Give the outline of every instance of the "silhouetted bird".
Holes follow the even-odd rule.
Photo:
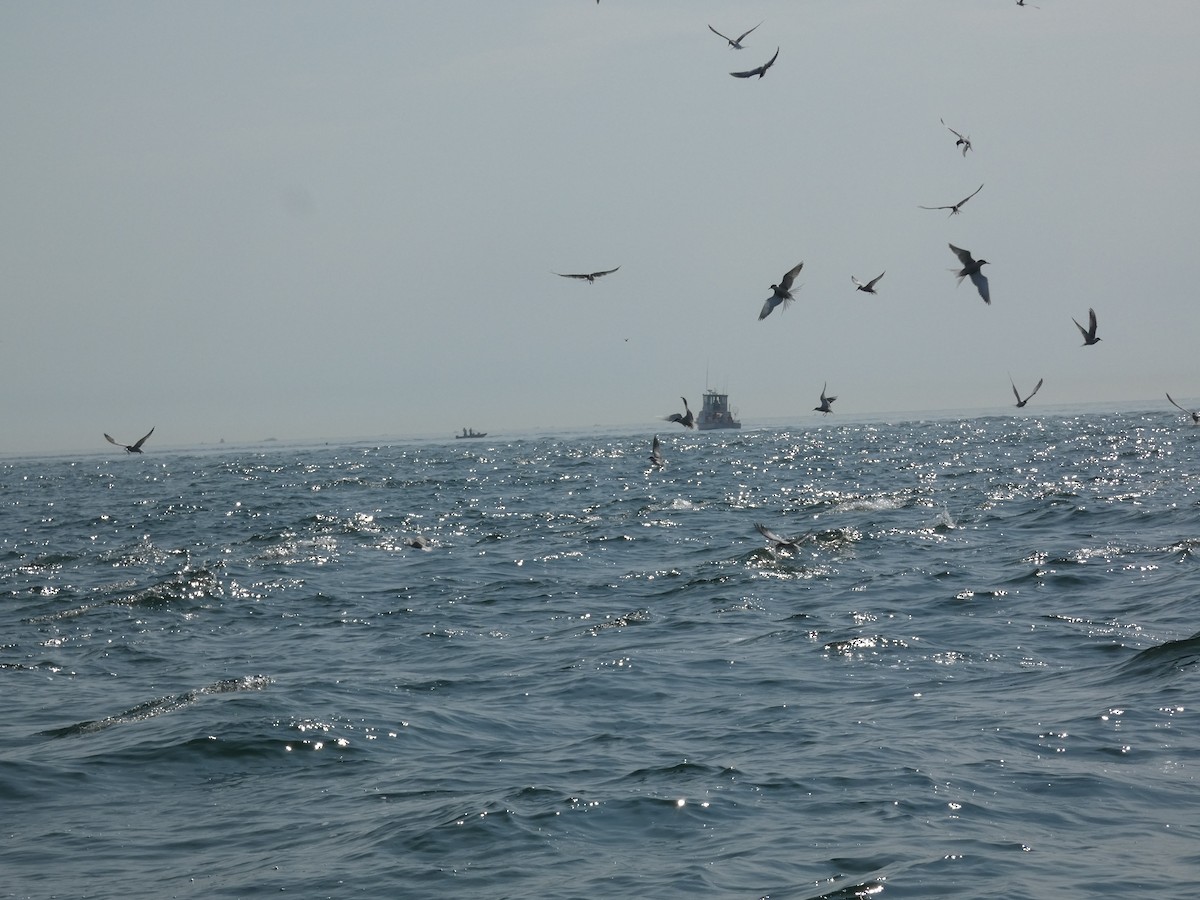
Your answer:
[[[826,415],[832,412],[831,404],[837,400],[837,397],[830,397],[826,396],[827,382],[823,387],[820,399],[820,405],[814,408],[814,411],[819,411]]]
[[[962,154],[965,158],[967,151],[973,149],[970,138],[945,125],[944,119],[940,119],[941,123],[957,137],[956,146],[962,146]]]
[[[710,31],[727,41],[729,46],[734,49],[744,49],[741,41],[760,26],[762,23],[762,22],[748,30],[735,39],[730,38],[719,32],[709,24]]]
[[[875,286],[877,283],[886,273],[885,272],[865,284],[858,280],[856,276],[852,275],[850,280],[856,285],[856,290],[873,294],[877,293]]]
[[[1093,309],[1089,308],[1089,327],[1085,328],[1072,318],[1084,339],[1084,344],[1081,346],[1089,346],[1099,342],[1101,339],[1096,336],[1097,326],[1097,320],[1096,315]]]
[[[773,549],[786,549],[795,551],[811,537],[811,532],[789,538],[779,535],[761,523],[755,523],[756,530],[773,545]]]
[[[1010,384],[1012,384],[1012,389],[1017,401],[1016,408],[1023,408],[1027,403],[1041,388],[1044,379],[1039,379],[1035,387],[1028,396],[1022,399],[1017,389],[1010,376]]]
[[[958,214],[962,206],[982,189],[983,183],[977,189],[965,198],[954,204],[946,206],[929,207],[927,206],[919,206],[919,208],[930,210],[937,210],[946,209],[950,210],[949,216]]]
[[[657,467],[662,467],[665,463],[660,451],[660,442],[659,438],[656,434],[653,438],[651,453],[649,457],[652,464]]]
[[[1176,407],[1191,417],[1193,425],[1200,425],[1200,411],[1196,411],[1190,410],[1175,402],[1168,392],[1165,397]]]
[[[742,72],[734,72],[730,73],[732,76],[740,78],[749,78],[757,75],[761,79],[769,68],[774,64],[779,54],[778,46],[776,51],[772,58],[764,64],[754,69]]]
[[[681,397],[684,403],[685,409],[685,414],[674,413],[667,417],[667,421],[677,422],[687,428],[694,428],[694,417],[685,397]]]
[[[784,275],[778,284],[772,284],[773,295],[766,300],[758,317],[760,321],[766,318],[778,305],[790,303],[794,299],[791,289],[795,278],[804,266],[803,260]]]
[[[1016,5],[1023,7],[1028,5],[1034,8],[1041,8],[1031,4],[1027,4],[1026,0],[1016,0]],[[596,1],[599,2],[599,0]]]
[[[141,446],[153,433],[154,427],[148,433],[132,445],[125,445],[117,441],[105,432],[104,437],[111,443],[117,446],[123,447],[128,453],[142,453]]]
[[[621,267],[619,266],[613,269],[588,273],[569,274],[559,273],[553,273],[561,277],[585,280],[590,283],[594,283],[595,279],[617,271]]]
[[[977,260],[973,259],[970,251],[959,248],[949,243],[950,248],[959,259],[962,264],[962,269],[954,270],[960,284],[964,277],[969,277],[985,303],[990,305],[990,290],[987,278],[981,273],[981,267],[989,262],[983,259]]]

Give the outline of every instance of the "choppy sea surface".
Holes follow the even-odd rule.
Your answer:
[[[236,449],[0,460],[0,896],[25,898],[488,897],[1002,898],[1191,896],[1200,877],[1200,453],[1200,432],[1163,413],[1115,413],[852,424],[823,419],[795,428],[697,433],[662,429],[664,468],[649,463],[651,432]],[[754,529],[756,522],[800,542],[776,547]]]

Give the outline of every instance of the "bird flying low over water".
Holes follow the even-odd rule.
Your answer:
[[[971,141],[969,137],[962,134],[954,129],[947,126],[943,119],[940,119],[941,123],[957,137],[956,146],[961,146],[962,150],[962,155],[965,157],[968,150],[972,149]]]
[[[929,210],[937,210],[946,209],[950,210],[949,216],[957,215],[964,204],[978,193],[984,185],[982,183],[976,190],[966,197],[955,204],[931,207],[925,206],[919,206],[919,208]]]
[[[682,397],[685,408],[685,414],[674,413],[667,417],[667,421],[676,422],[687,428],[694,428],[694,419],[693,412],[691,411],[686,398]]]
[[[1097,326],[1097,318],[1094,309],[1089,308],[1089,326],[1086,328],[1072,318],[1084,339],[1084,344],[1081,346],[1089,346],[1099,342],[1101,339],[1096,336]]]
[[[811,537],[811,532],[789,538],[779,535],[766,526],[760,523],[755,523],[755,529],[773,545],[773,549],[786,549],[795,551]]]
[[[778,284],[771,284],[772,294],[765,302],[758,317],[760,321],[766,318],[780,303],[785,306],[794,299],[791,289],[795,278],[802,269],[804,264],[803,260],[784,275]]]
[[[960,260],[963,268],[954,270],[960,284],[964,277],[969,277],[985,303],[990,305],[990,289],[988,281],[981,271],[982,266],[989,263],[985,259],[974,260],[970,251],[959,248],[949,243],[950,248]]]
[[[735,39],[730,38],[718,31],[710,25],[707,26],[713,33],[727,41],[730,48],[741,50],[745,48],[741,43],[746,37],[764,23],[760,21],[760,23],[752,28],[743,33]]]
[[[1190,410],[1182,406],[1175,401],[1171,397],[1169,393],[1165,394],[1170,403],[1183,412],[1191,417],[1193,425],[1200,425],[1200,411],[1196,411]]]
[[[1040,379],[1028,396],[1022,399],[1010,375],[1010,384],[1012,384],[1012,389],[1017,401],[1016,408],[1023,408],[1032,397],[1039,391],[1042,386],[1044,379]]]
[[[814,411],[819,411],[826,415],[832,412],[831,404],[837,400],[837,397],[832,397],[826,396],[827,382],[822,389],[819,406],[814,408]]]
[[[652,464],[657,467],[662,467],[665,462],[660,450],[660,441],[658,436],[654,435],[652,443],[652,447],[649,459]]]
[[[125,445],[117,441],[105,432],[104,435],[107,441],[117,446],[123,447],[128,453],[143,453],[141,446],[153,433],[154,427],[149,432],[132,445]]]
[[[774,64],[779,54],[778,46],[776,52],[768,62],[754,69],[742,72],[730,72],[732,76],[740,78],[749,78],[757,75],[761,79],[769,68]]]
[[[612,269],[588,273],[553,273],[561,277],[585,280],[590,283],[594,283],[595,279],[615,272],[619,270],[620,266]]]
[[[877,293],[875,286],[886,273],[884,272],[878,276],[865,284],[858,280],[856,276],[852,275],[851,279],[855,286],[857,291],[860,291],[873,294]]]

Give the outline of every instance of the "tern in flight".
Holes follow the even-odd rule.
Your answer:
[[[826,415],[832,412],[831,404],[837,400],[837,397],[832,397],[826,396],[827,382],[823,387],[820,399],[820,405],[814,408],[814,411],[819,411]]]
[[[877,294],[875,286],[880,279],[885,275],[885,271],[875,278],[864,284],[852,274],[851,279],[856,287],[856,290],[872,294]]]
[[[660,442],[659,438],[656,434],[653,438],[651,452],[649,458],[650,462],[656,467],[662,467],[665,463],[660,451]]]
[[[769,68],[774,64],[779,54],[778,46],[776,52],[768,62],[754,69],[742,72],[730,72],[732,76],[740,78],[749,78],[757,75],[761,79]]]
[[[707,26],[713,33],[727,41],[730,48],[736,49],[740,50],[744,48],[741,42],[751,33],[759,27],[764,22],[760,22],[759,24],[748,30],[735,39],[730,38],[718,31],[710,25]]]
[[[1016,408],[1023,408],[1034,395],[1039,391],[1042,386],[1044,379],[1039,379],[1033,390],[1023,400],[1010,376],[1010,384],[1012,384],[1012,389],[1017,401]]]
[[[929,210],[937,210],[946,209],[950,210],[949,216],[957,215],[964,204],[978,193],[983,188],[983,183],[976,190],[966,197],[954,204],[934,207],[922,206],[918,208]]]
[[[154,430],[153,426],[148,433],[132,445],[125,445],[117,441],[105,432],[104,436],[109,442],[117,446],[123,447],[128,453],[143,453],[141,448],[143,443],[150,437]]]
[[[619,266],[609,270],[600,271],[589,273],[572,273],[568,274],[560,273],[553,273],[561,277],[585,280],[592,284],[598,278],[617,271],[621,267]]]
[[[982,266],[990,263],[983,259],[977,260],[973,259],[970,251],[959,248],[949,243],[950,248],[959,259],[962,264],[962,268],[954,271],[960,284],[964,277],[969,277],[985,303],[990,305],[990,290],[988,281],[981,271]]]
[[[1099,342],[1101,339],[1096,336],[1097,326],[1097,318],[1094,309],[1089,308],[1089,327],[1085,328],[1072,318],[1084,339],[1084,344],[1081,346],[1089,346]]]
[[[1031,8],[1036,8],[1040,9],[1040,7],[1035,6],[1031,4],[1027,4],[1026,0],[1016,0],[1016,5],[1023,7],[1028,5],[1033,7]]]
[[[1169,393],[1165,394],[1170,403],[1183,412],[1191,417],[1193,425],[1200,425],[1200,411],[1190,410],[1182,406],[1175,401],[1171,397]]]
[[[779,535],[766,526],[760,523],[755,523],[755,529],[773,545],[772,549],[786,549],[794,552],[811,537],[811,532],[789,538]]]
[[[667,417],[667,421],[676,422],[687,428],[694,428],[694,419],[693,412],[691,411],[686,398],[682,397],[685,408],[685,414],[674,413]]]
[[[945,125],[944,119],[940,119],[941,123],[957,137],[956,146],[962,146],[962,155],[965,157],[968,150],[972,150],[972,146],[970,138]]]
[[[778,306],[783,303],[784,307],[794,299],[791,289],[795,278],[804,266],[803,260],[784,275],[778,284],[774,284],[770,286],[773,291],[772,296],[765,301],[758,317],[760,321],[764,319]]]

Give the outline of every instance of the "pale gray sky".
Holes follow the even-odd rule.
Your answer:
[[[757,0],[739,3],[698,0],[439,2],[8,3],[0,6],[0,289],[3,295],[4,425],[0,453],[102,449],[103,430],[127,442],[158,426],[147,449],[203,442],[444,434],[469,426],[497,434],[542,427],[660,423],[685,394],[697,408],[706,383],[728,391],[745,424],[789,418],[808,423],[826,380],[844,415],[919,409],[1012,409],[1008,372],[1025,392],[1042,376],[1047,384],[1030,406],[1108,401],[1200,401],[1194,266],[1200,192],[1200,4],[1193,0],[1041,0],[1038,10],[1007,0]],[[993,306],[953,279],[949,241],[989,259]],[[802,259],[799,301],[757,321],[769,285]],[[1070,318],[1084,319],[1095,306],[1103,342],[1085,350]],[[706,26],[737,34],[764,19],[741,52],[729,49]],[[986,187],[955,217],[916,208],[959,201],[983,182]],[[620,271],[591,285],[551,275],[619,266]],[[850,279],[885,271],[877,298],[854,292]],[[761,81],[728,76],[766,61],[779,46],[779,60]],[[970,135],[976,149],[964,159],[938,119]]]

